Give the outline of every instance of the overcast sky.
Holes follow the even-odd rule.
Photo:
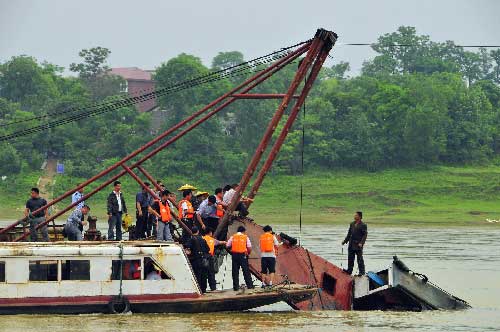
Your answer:
[[[218,52],[237,50],[242,52],[247,60],[312,37],[317,27],[329,28],[339,34],[339,43],[360,42],[374,42],[379,35],[394,31],[401,25],[415,26],[419,34],[428,34],[435,41],[453,40],[459,44],[500,44],[500,0],[429,0],[409,1],[399,0],[333,1],[291,1],[254,0],[248,1],[223,0],[219,1],[124,0],[116,1],[94,0],[77,1],[61,0],[0,0],[0,63],[15,55],[26,54],[67,68],[71,62],[79,62],[78,53],[81,49],[96,46],[108,47],[112,52],[108,62],[111,67],[130,67],[135,66],[146,69],[153,69],[161,63],[183,52],[199,56],[207,66]],[[349,61],[354,72],[358,72],[363,61],[375,55],[368,47],[349,47],[338,44],[331,53],[335,61]]]

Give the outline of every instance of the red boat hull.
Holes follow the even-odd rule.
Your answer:
[[[340,268],[300,246],[291,246],[284,244],[278,248],[277,258],[275,284],[282,282],[287,278],[294,283],[313,286],[319,289],[315,296],[310,300],[299,302],[287,301],[293,308],[301,310],[352,310],[353,286],[353,278],[347,274]],[[261,274],[259,240],[260,236],[263,232],[262,227],[249,219],[238,219],[233,221],[228,230],[228,237],[236,232],[237,227],[241,225],[245,226],[246,232],[250,239],[252,244],[252,251],[249,261],[250,269],[253,275],[260,280],[262,280]]]

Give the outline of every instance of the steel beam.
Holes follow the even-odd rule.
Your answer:
[[[286,122],[279,136],[276,140],[264,164],[258,174],[249,193],[248,197],[253,199],[258,191],[267,173],[271,167],[295,120],[300,111],[300,109],[304,103],[307,96],[312,87],[312,86],[320,71],[329,51],[333,45],[326,49],[316,61],[306,82],[303,90],[297,102],[292,109]],[[251,204],[250,200],[249,204]]]
[[[147,143],[119,161],[81,184],[75,188],[66,192],[50,202],[45,206],[33,212],[36,213],[43,211],[79,190],[85,187],[118,168],[122,164],[128,161],[152,146],[159,142],[164,138],[213,107],[225,99],[236,93],[246,86],[269,72],[286,60],[304,52],[309,48],[310,43],[306,43],[285,57],[281,59],[274,64],[262,71],[256,74],[249,79],[239,85],[221,96],[198,111],[194,113],[167,130],[157,137]],[[5,233],[16,226],[24,220],[22,219],[0,230],[0,234]]]
[[[230,217],[234,211],[241,198],[243,192],[246,188],[271,139],[273,134],[283,115],[290,101],[304,78],[312,63],[318,55],[323,46],[324,42],[323,39],[315,38],[306,56],[303,60],[286,94],[270,122],[263,136],[263,137],[239,183],[238,189],[236,191],[229,206],[226,210],[225,216],[219,224],[214,235],[218,236],[221,231],[226,227]]]
[[[296,50],[292,52],[286,57],[279,60],[274,64],[265,70],[258,73],[243,83],[238,86],[238,90],[246,86],[248,86],[242,90],[242,93],[246,93],[267,79],[303,54],[310,49],[312,43],[307,43]],[[155,149],[142,158],[130,167],[130,170],[138,166],[158,153],[169,145],[177,140],[224,108],[236,100],[236,98],[231,98],[211,112],[200,119],[195,123]],[[81,202],[91,197],[111,183],[128,172],[124,170],[103,183],[89,193],[85,195],[80,199],[57,213],[51,216],[43,223],[37,225],[36,229],[38,229],[52,220],[60,216]],[[25,238],[30,234],[30,230],[14,240],[16,242]],[[0,230],[0,234],[16,226],[19,222],[13,224],[2,230]],[[228,96],[235,93],[234,89],[223,96]],[[82,186],[78,186],[74,191],[82,188]],[[200,113],[199,111],[194,114]],[[193,118],[191,116],[187,118]]]
[[[263,93],[259,94],[234,94],[230,96],[236,98],[241,99],[282,99],[287,95],[285,94],[266,94]],[[291,97],[297,99],[300,96],[295,95]]]

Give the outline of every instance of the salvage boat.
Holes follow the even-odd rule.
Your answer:
[[[465,301],[447,292],[436,285],[429,281],[428,277],[424,275],[411,270],[395,255],[392,264],[386,269],[376,272],[368,272],[366,275],[355,277],[354,292],[353,309],[358,310],[394,310],[415,311],[445,309],[449,310],[464,309],[470,308],[470,305]]]
[[[0,248],[0,314],[26,314],[59,313],[70,314],[93,313],[122,313],[130,311],[140,313],[188,313],[245,310],[286,300],[307,300],[316,292],[316,288],[288,283],[279,285],[271,289],[223,290],[202,294],[199,288],[187,257],[182,247],[177,244],[151,241],[101,242],[84,242],[26,243],[1,243]],[[149,274],[157,274],[156,280],[150,280]]]

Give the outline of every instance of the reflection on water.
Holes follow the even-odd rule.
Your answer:
[[[94,332],[117,331],[253,331],[278,331],[282,332],[302,330],[307,331],[388,331],[404,329],[410,331],[500,331],[500,228],[421,228],[369,227],[369,237],[364,251],[368,270],[376,270],[389,264],[395,253],[412,269],[424,273],[434,282],[453,294],[470,302],[473,308],[465,311],[393,312],[337,312],[333,311],[311,312],[293,312],[284,303],[265,307],[250,312],[234,313],[198,314],[194,315],[164,314],[146,315],[138,314],[116,315],[90,315],[68,316],[55,315],[35,316],[26,315],[14,316],[4,316],[0,318],[0,331],[18,332],[25,331],[90,331]],[[338,265],[346,266],[346,253],[342,254],[340,243],[345,235],[347,227],[327,226],[304,226],[302,234],[302,245]],[[279,226],[275,230],[297,235],[298,228],[294,226]]]

